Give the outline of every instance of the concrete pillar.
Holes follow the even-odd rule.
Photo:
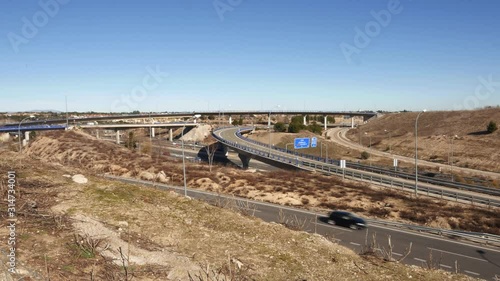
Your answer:
[[[119,130],[117,130],[116,133],[116,144],[120,144],[120,135],[121,131]]]
[[[271,115],[269,112],[268,119],[268,127],[270,130],[271,126]]]
[[[307,124],[307,117],[306,119],[307,115],[304,115],[303,118],[303,125],[306,126]]]
[[[23,147],[27,145],[27,140],[25,139],[22,140],[22,145]]]
[[[25,139],[28,143],[30,139],[30,137],[29,139],[30,133],[29,131],[25,131]]]
[[[169,130],[169,141],[172,142],[173,140],[173,130],[171,127]]]
[[[352,117],[351,120],[351,128],[354,128],[354,117]]]
[[[243,169],[247,169],[249,168],[249,164],[251,157],[251,155],[247,154],[243,154],[239,153],[238,156],[240,159],[242,163]]]
[[[99,135],[99,130],[96,130],[96,137],[98,140],[100,136]]]
[[[326,132],[327,128],[328,120],[327,116],[324,116],[324,129]]]
[[[151,127],[151,137],[154,138],[155,136],[155,128],[153,127]]]
[[[232,125],[232,118],[233,117],[229,116],[229,124]]]

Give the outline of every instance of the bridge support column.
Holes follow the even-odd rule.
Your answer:
[[[306,126],[307,124],[307,115],[304,115],[303,118],[303,125]]]
[[[99,130],[97,128],[96,133],[96,138],[99,139],[100,138],[99,134]]]
[[[155,128],[151,127],[151,132],[150,133],[152,138],[156,137],[155,136]]]
[[[232,125],[232,118],[233,117],[229,116],[229,124]]]
[[[251,155],[247,154],[245,154],[239,153],[238,156],[240,159],[242,163],[243,169],[247,169],[249,168],[249,164],[251,157],[252,159]]]
[[[326,131],[327,130],[328,118],[326,117],[329,117],[325,115],[324,118],[324,130]]]
[[[30,131],[25,131],[25,138],[26,142],[29,142],[30,138]]]
[[[351,120],[351,128],[354,128],[354,117],[352,117]]]
[[[171,127],[169,130],[169,141],[172,142],[173,140],[173,130]]]
[[[121,131],[119,130],[117,130],[116,133],[116,144],[120,144],[120,135]]]

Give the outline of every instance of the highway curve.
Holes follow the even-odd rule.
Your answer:
[[[345,147],[356,150],[361,151],[367,150],[367,148],[349,140],[346,136],[346,134],[349,129],[347,128],[338,128],[332,130],[333,132],[332,140],[338,144]],[[410,163],[415,163],[415,158],[403,156],[392,154],[385,152],[379,151],[375,149],[368,149],[369,153],[375,155],[383,157],[391,158],[391,159],[395,158],[399,161]],[[485,171],[478,170],[454,166],[453,169],[458,170],[465,173],[481,175],[490,177],[500,179],[500,173]],[[435,163],[419,159],[419,164],[432,167],[439,167],[448,169],[450,166],[446,164]]]

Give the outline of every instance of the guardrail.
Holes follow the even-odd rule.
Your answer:
[[[222,143],[233,147],[242,151],[246,151],[252,154],[275,161],[302,169],[307,170],[315,170],[330,175],[335,174],[347,178],[351,178],[385,186],[392,188],[410,191],[415,191],[415,184],[402,181],[396,178],[373,175],[368,175],[362,172],[349,169],[341,169],[337,160],[330,160],[326,163],[320,162],[319,157],[312,157],[309,155],[295,154],[296,157],[290,157],[271,153],[266,147],[266,150],[257,149],[233,142],[227,140],[218,136],[216,132],[222,130],[235,127],[224,127],[213,131],[214,137]],[[444,198],[449,199],[453,199],[457,202],[467,202],[473,205],[478,204],[490,207],[500,207],[500,200],[475,196],[472,194],[467,194],[456,191],[451,191],[438,188],[417,185],[419,193],[423,193],[429,196]],[[261,146],[263,145],[259,142],[244,137],[240,134],[254,129],[247,126],[247,128],[239,128],[236,133],[237,136],[245,141]],[[283,149],[277,148],[272,146],[271,151],[276,150],[287,153]],[[312,160],[313,161],[304,161],[296,156]]]
[[[389,221],[376,220],[370,219],[365,219],[369,224],[376,225],[381,225],[399,228],[403,228],[415,231],[435,234],[441,236],[445,236],[449,238],[460,238],[484,244],[491,245],[500,246],[500,236],[492,234],[472,232],[453,230],[434,228],[422,226],[401,223]]]
[[[364,219],[371,225],[381,225],[396,228],[406,229],[414,231],[423,232],[454,238],[458,237],[483,244],[496,246],[500,245],[500,236],[486,233],[480,233],[463,231],[434,228],[388,221],[369,219]],[[126,178],[105,174],[102,177],[130,183],[130,182],[146,184],[155,187],[160,187],[184,190],[184,187],[180,186],[176,186],[158,183],[132,178]],[[248,201],[248,198],[241,197],[237,197]],[[214,194],[213,192],[203,191],[207,193]],[[262,202],[254,201],[257,205]],[[320,216],[325,215],[323,214],[314,213]],[[189,190],[195,190],[190,188],[189,188]]]
[[[454,182],[428,177],[424,175],[419,175],[419,181],[425,183],[458,189],[461,189],[496,196],[500,196],[500,189],[488,188],[488,187],[466,184]],[[347,162],[345,167],[375,173],[387,175],[392,177],[396,177],[408,180],[415,180],[415,175],[407,173],[371,166],[361,164],[352,162]],[[290,151],[279,147],[272,146],[272,149],[289,154],[310,159],[313,160],[323,162],[329,164],[339,165],[339,160],[328,159],[312,155]],[[261,142],[250,139],[242,135],[241,132],[249,130],[242,130],[237,133],[237,136],[249,142],[265,147],[269,147],[270,146]]]

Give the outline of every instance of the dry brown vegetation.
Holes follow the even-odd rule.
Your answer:
[[[14,277],[26,280],[140,280],[188,280],[189,275],[195,280],[206,273],[223,278],[229,276],[234,280],[443,280],[474,280],[470,277],[387,262],[378,259],[364,258],[319,236],[289,230],[278,224],[270,224],[220,208],[184,198],[172,193],[139,186],[133,186],[90,176],[88,184],[78,184],[64,176],[92,170],[83,168],[90,164],[86,162],[92,142],[81,143],[87,154],[82,154],[82,162],[69,158],[71,165],[63,165],[55,161],[44,161],[0,149],[0,171],[16,170],[19,182],[17,189],[17,259],[20,275]],[[68,132],[56,137],[62,142],[79,139],[77,135]],[[0,236],[7,237],[6,213],[2,212]],[[1,173],[0,178],[2,198],[6,198],[6,173]],[[115,147],[107,152],[123,156],[128,154]],[[221,182],[232,182],[230,178],[220,175],[216,179]],[[2,201],[1,206],[5,209],[6,202]],[[3,261],[0,266],[5,270]]]
[[[422,197],[415,201],[408,193],[373,187],[359,182],[344,180],[338,177],[302,172],[282,171],[266,173],[254,173],[226,167],[215,167],[211,174],[206,164],[189,163],[187,171],[188,187],[230,194],[280,204],[311,208],[326,211],[332,209],[343,209],[353,211],[365,216],[414,223],[434,227],[500,234],[500,213],[498,209],[489,209],[476,206],[457,204],[447,201]],[[181,163],[169,158],[152,158],[147,155],[137,153],[110,143],[106,143],[76,132],[57,132],[41,137],[26,150],[29,155],[50,162],[68,163],[96,173],[108,173],[128,177],[133,177],[178,185],[182,185],[182,168]]]
[[[418,128],[419,146],[419,158],[430,161],[444,163],[450,163],[451,157],[451,137],[456,135],[453,144],[453,165],[462,167],[496,172],[500,172],[500,130],[490,134],[485,133],[490,120],[500,124],[500,108],[487,109],[470,111],[449,111],[427,112],[420,116]],[[391,145],[393,151],[397,154],[411,157],[415,156],[414,137],[415,120],[418,113],[414,112],[406,112],[394,114],[387,114],[379,118],[373,119],[358,129],[350,130],[347,137],[358,143],[361,129],[364,145],[368,146],[369,139],[364,135],[366,131],[372,140],[372,147],[382,151],[387,151]]]

